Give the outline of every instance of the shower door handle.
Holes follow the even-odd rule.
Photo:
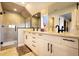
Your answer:
[[[15,25],[15,27],[15,32],[17,29]]]

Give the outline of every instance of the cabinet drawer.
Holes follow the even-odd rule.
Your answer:
[[[31,37],[32,36],[36,37],[37,35],[37,33],[31,33]]]
[[[55,36],[51,35],[44,35],[40,38],[51,42],[55,42],[53,43],[57,42],[55,43],[61,43],[61,41],[62,37]]]
[[[38,55],[39,54],[39,50],[37,45],[36,44],[32,44],[32,47],[31,48],[34,53]]]
[[[65,45],[70,46],[68,47],[78,48],[78,39],[70,38],[63,38],[61,41],[62,44]]]
[[[41,39],[50,40],[51,38],[51,36],[49,35],[42,34],[38,34],[38,37]]]
[[[53,55],[56,56],[77,56],[78,54],[78,49],[76,49],[62,45],[58,44],[53,44]]]

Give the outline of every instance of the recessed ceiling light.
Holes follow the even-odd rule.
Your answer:
[[[14,11],[17,11],[17,9],[14,9]]]

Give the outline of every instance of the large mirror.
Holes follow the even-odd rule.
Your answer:
[[[32,16],[32,22],[31,20],[32,24],[32,27],[35,32],[35,29],[37,29],[38,32],[38,30],[41,26],[41,13],[39,12],[35,14]]]
[[[43,15],[43,25],[46,26],[48,25],[48,15]]]
[[[67,14],[63,14],[59,16],[59,24],[58,24],[60,28],[61,31],[63,28],[63,31],[68,32],[70,31],[70,29],[72,18],[72,14],[70,13],[65,13]]]

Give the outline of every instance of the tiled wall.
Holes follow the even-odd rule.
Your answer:
[[[20,24],[24,22],[24,18],[20,15],[16,13],[7,13],[3,15],[3,24]]]

